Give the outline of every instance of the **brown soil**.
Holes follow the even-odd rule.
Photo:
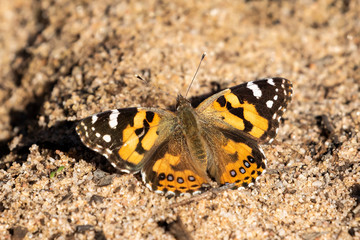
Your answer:
[[[57,1],[13,0],[0,2],[0,236],[3,239],[190,239],[360,239],[360,16],[360,1],[307,0],[303,1],[151,1]],[[268,160],[268,171],[255,186],[244,190],[209,191],[192,199],[187,196],[169,199],[148,190],[138,175],[120,174],[101,156],[83,146],[74,130],[77,120],[104,110],[134,106],[167,107],[174,105],[176,93],[184,93],[193,75],[201,55],[205,50],[208,54],[190,92],[191,97],[211,92],[214,83],[226,87],[265,77],[280,76],[292,80],[294,87],[293,100],[282,121],[276,143],[264,147]],[[136,79],[134,74],[139,74],[150,81],[150,86]]]

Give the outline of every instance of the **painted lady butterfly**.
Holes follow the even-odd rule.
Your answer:
[[[221,185],[232,183],[238,188],[251,186],[266,167],[266,159],[264,153],[258,144],[271,143],[278,131],[279,121],[291,99],[292,93],[292,85],[289,80],[282,78],[268,78],[238,85],[215,94],[206,99],[194,109],[188,100],[179,94],[177,101],[177,108],[175,112],[153,108],[129,108],[117,109],[96,114],[82,120],[75,129],[82,141],[89,148],[102,154],[110,161],[113,166],[123,172],[134,173],[141,171],[143,181],[148,188],[158,193],[176,194],[189,193],[199,193],[208,187],[211,178]]]

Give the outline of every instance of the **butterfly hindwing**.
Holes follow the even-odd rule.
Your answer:
[[[235,187],[247,187],[254,183],[257,178],[262,174],[266,167],[266,159],[263,152],[254,139],[249,138],[244,134],[239,131],[230,131],[226,129],[213,129],[213,131],[206,131],[206,138],[211,150],[211,155],[208,172],[220,185],[235,183]]]
[[[182,193],[194,193],[203,191],[208,184],[209,180],[205,168],[201,168],[199,164],[191,158],[186,140],[180,132],[175,132],[170,138],[166,140],[149,154],[141,173],[142,173],[143,180],[150,189],[159,193],[169,193],[178,195]]]
[[[82,141],[86,146],[104,155],[111,163],[114,167],[122,171],[129,172],[137,172],[140,170],[142,161],[147,152],[156,144],[159,136],[158,130],[161,121],[168,118],[172,113],[165,111],[143,108],[124,108],[122,109],[117,109],[96,114],[84,119],[77,125],[76,130]]]

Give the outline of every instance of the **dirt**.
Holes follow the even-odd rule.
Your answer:
[[[247,239],[360,239],[360,16],[360,1],[307,0],[303,1],[85,1],[13,0],[0,2],[0,239]],[[263,147],[268,160],[267,173],[253,186],[243,190],[213,189],[201,195],[168,198],[150,191],[142,182],[139,175],[119,173],[100,155],[85,147],[75,133],[76,123],[84,117],[109,109],[140,106],[168,108],[175,104],[176,94],[185,93],[203,51],[208,53],[188,96],[192,97],[210,93],[216,85],[224,88],[261,78],[280,76],[291,80],[294,86],[293,99],[281,122],[275,143]],[[141,75],[148,83],[136,79],[135,74]]]

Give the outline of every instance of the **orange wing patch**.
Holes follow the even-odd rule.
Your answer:
[[[220,178],[220,184],[231,183],[236,183],[236,186],[246,186],[253,182],[263,171],[266,165],[258,165],[255,160],[255,156],[253,156],[251,148],[247,144],[243,143],[237,143],[230,140],[223,148],[227,154],[234,156],[238,159],[234,162],[230,162],[223,167],[225,168]]]
[[[183,193],[188,192],[194,192],[201,189],[202,185],[206,183],[206,180],[195,173],[191,170],[187,169],[180,170],[174,170],[179,168],[180,162],[180,156],[174,156],[167,153],[162,159],[157,160],[152,168],[152,170],[156,173],[156,177],[158,180],[156,188],[157,191],[165,192],[167,191]]]
[[[213,158],[215,162],[209,169],[209,173],[218,183],[222,185],[234,182],[236,187],[246,187],[252,184],[256,179],[263,172],[266,167],[265,165],[266,161],[265,157],[260,148],[255,141],[256,140],[249,139],[244,136],[223,130],[215,135],[218,137],[216,141],[212,140],[212,144],[214,157]],[[210,135],[208,139],[214,139],[214,135]]]
[[[143,158],[145,152],[151,149],[155,142],[158,137],[157,131],[160,118],[157,113],[151,112],[144,110],[140,110],[135,114],[133,121],[126,126],[122,132],[122,140],[123,144],[118,151],[120,158],[135,165],[139,164]]]
[[[202,192],[210,180],[206,173],[206,169],[202,169],[198,164],[192,160],[182,135],[179,132],[171,141],[167,141],[162,145],[160,145],[153,155],[146,156],[153,160],[148,162],[144,167],[142,171],[143,180],[146,184],[148,188],[159,193],[165,193],[178,195],[186,192],[191,193]]]
[[[269,123],[267,119],[261,116],[257,111],[255,105],[252,104],[246,101],[240,100],[234,93],[230,92],[221,96],[215,101],[212,104],[212,109],[217,111],[221,116],[223,121],[236,128],[240,130],[244,131],[248,133],[256,138],[260,138],[267,131],[269,127]]]

